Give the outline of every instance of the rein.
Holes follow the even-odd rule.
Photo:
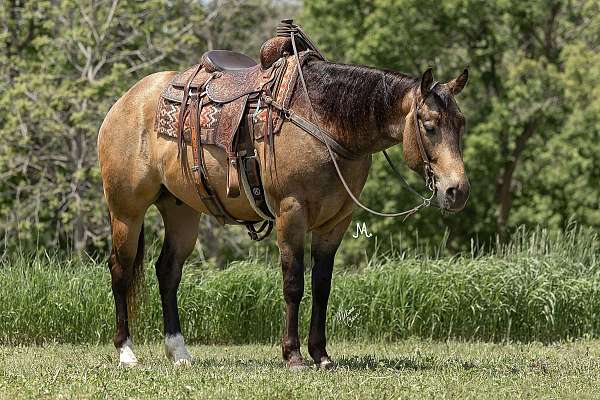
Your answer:
[[[415,194],[422,199],[421,203],[411,209],[405,211],[392,213],[385,213],[374,210],[365,205],[353,194],[342,173],[335,156],[334,151],[346,159],[354,160],[362,158],[349,151],[334,140],[331,134],[327,132],[314,123],[278,103],[269,96],[263,96],[263,100],[267,105],[280,111],[286,119],[320,141],[325,144],[338,176],[347,193],[357,206],[372,214],[383,217],[404,217],[404,220],[421,209],[431,206],[431,202],[437,192],[435,177],[430,160],[425,150],[419,122],[419,106],[423,104],[425,98],[418,104],[415,97],[412,107],[415,135],[421,158],[424,164],[425,180],[425,186],[431,193],[430,197],[425,197],[420,194],[407,183],[393,163],[387,152],[383,150],[384,155],[389,165],[403,187]],[[316,52],[320,57],[324,59],[323,55],[319,52],[299,26],[286,23],[285,28],[278,28],[278,33],[282,33],[286,36],[290,36],[301,82],[308,101],[310,112],[314,118],[318,119],[310,98],[303,74],[302,67],[296,45],[296,34],[301,40],[310,49]],[[435,82],[431,87],[429,92],[439,83]]]

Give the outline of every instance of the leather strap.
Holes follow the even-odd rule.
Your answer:
[[[309,134],[325,144],[327,144],[338,154],[347,159],[354,160],[361,158],[360,156],[354,154],[341,145],[328,133],[315,124],[291,110],[285,108],[269,96],[263,96],[263,101],[268,105],[270,105],[274,108],[283,113],[284,117]]]
[[[184,88],[183,93],[183,98],[181,104],[179,116],[179,123],[177,135],[178,137],[178,156],[184,163],[184,159],[182,155],[185,144],[184,134],[185,124],[186,115],[191,84],[193,80],[198,74],[202,67],[201,65],[198,65],[194,71],[190,76]]]
[[[254,226],[254,224],[249,224],[245,225],[248,231],[248,234],[252,240],[257,241],[261,241],[268,237],[273,229],[274,223],[271,219],[263,222],[261,226],[257,230]],[[264,232],[261,236],[260,234],[264,231]]]
[[[416,139],[423,164],[424,164],[424,172],[426,183],[427,188],[431,191],[435,191],[435,175],[431,166],[431,163],[424,146],[423,142],[422,133],[420,128],[419,119],[419,106],[415,95],[413,99],[413,119],[415,134]],[[421,104],[422,104],[438,83],[436,80],[431,86],[426,96],[421,100]]]

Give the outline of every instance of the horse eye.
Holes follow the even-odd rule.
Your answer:
[[[425,126],[425,129],[427,133],[431,135],[435,134],[435,127],[431,126]]]

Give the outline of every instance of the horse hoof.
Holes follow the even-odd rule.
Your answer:
[[[290,371],[298,371],[303,370],[308,368],[302,357],[293,357],[288,360],[287,365]]]
[[[319,363],[318,366],[320,369],[330,370],[335,368],[336,366],[334,362],[328,357],[323,357]]]
[[[180,359],[174,362],[174,366],[177,368],[186,368],[191,366],[192,365],[192,361],[189,359]]]

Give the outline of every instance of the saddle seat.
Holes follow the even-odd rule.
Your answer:
[[[226,50],[212,50],[204,53],[201,59],[201,63],[207,72],[226,71],[240,71],[257,65],[256,61],[244,54],[237,52]]]

